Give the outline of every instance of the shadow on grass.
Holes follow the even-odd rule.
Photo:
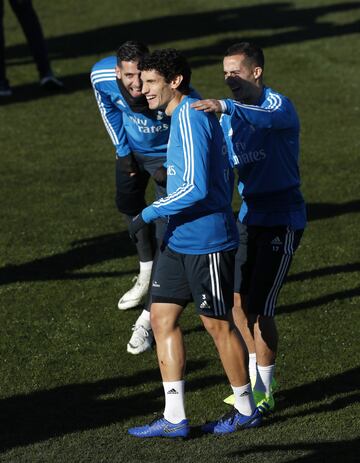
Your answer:
[[[312,221],[330,218],[350,213],[360,213],[360,200],[354,200],[344,203],[337,204],[335,203],[311,203],[307,204],[307,210],[308,220]]]
[[[192,47],[183,50],[190,60],[193,68],[199,67],[220,62],[226,49],[234,43],[247,38],[242,35],[243,30],[260,31],[257,36],[252,35],[251,40],[259,44],[264,48],[324,38],[357,33],[359,23],[355,21],[349,24],[337,24],[328,20],[324,21],[326,15],[339,13],[359,9],[358,2],[340,2],[336,4],[306,8],[295,7],[295,2],[277,2],[263,5],[257,5],[207,11],[199,13],[171,15],[96,28],[91,30],[73,33],[48,39],[47,43],[51,59],[73,59],[80,56],[108,54],[112,54],[120,43],[133,37],[148,43],[152,47],[168,42],[183,40],[198,39],[209,36],[214,30],[218,34],[233,32],[234,36],[202,47]],[[29,48],[24,44],[7,47],[6,54],[9,66],[29,63]],[[15,87],[14,97],[3,101],[3,104],[40,98],[47,96],[36,87],[30,86]],[[89,75],[85,73],[74,76],[66,76],[64,80],[69,92],[89,87]],[[271,33],[266,34],[262,31],[272,29]],[[186,23],[186,28],[182,27]]]
[[[337,463],[341,462],[346,463],[355,462],[359,461],[360,442],[359,438],[346,440],[315,442],[296,442],[286,445],[278,443],[271,445],[263,445],[259,444],[255,447],[242,446],[238,451],[229,453],[224,456],[236,459],[244,458],[245,462],[247,456],[259,454],[259,461],[261,461],[261,454],[267,454],[268,457],[273,452],[279,459],[279,453],[284,451],[281,461],[288,461],[292,463]],[[290,459],[286,460],[282,459],[288,455]]]
[[[61,280],[72,279],[76,280],[108,276],[116,277],[134,272],[130,270],[118,272],[98,272],[70,273],[89,265],[94,265],[109,260],[129,256],[136,254],[135,246],[129,245],[129,240],[128,233],[124,231],[123,232],[108,234],[77,241],[71,243],[72,248],[62,253],[57,254],[37,259],[27,263],[16,265],[10,265],[0,268],[0,280],[1,284],[7,284],[16,282]]]
[[[89,429],[94,429],[150,414],[161,410],[163,406],[163,391],[159,370],[155,368],[137,372],[130,376],[121,376],[89,383],[72,384],[51,389],[12,397],[0,400],[0,420],[1,424],[0,445],[0,451],[4,452],[12,448],[31,444],[71,433]],[[218,382],[224,381],[224,377],[214,375],[187,381],[187,390],[199,390]],[[127,393],[126,388],[133,388],[139,386],[138,390],[142,390],[144,383],[154,382],[158,385],[149,392]],[[207,361],[188,361],[187,368],[188,372],[198,371],[206,367]]]
[[[336,275],[336,274],[357,272],[360,271],[360,262],[355,262],[353,263],[330,266],[308,271],[301,272],[297,274],[289,275],[286,280],[287,282],[304,281],[310,279],[331,275]]]
[[[332,303],[336,300],[343,300],[352,298],[360,296],[360,287],[355,287],[357,288],[337,292],[318,297],[307,301],[291,304],[279,306],[277,310],[277,314],[290,313],[296,311],[307,309],[327,304]]]

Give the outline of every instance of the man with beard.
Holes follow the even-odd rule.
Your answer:
[[[169,134],[170,118],[161,110],[153,111],[149,109],[145,96],[140,92],[142,87],[138,65],[140,59],[149,52],[147,46],[137,41],[127,41],[120,46],[116,56],[106,57],[92,67],[91,80],[95,95],[103,121],[116,150],[116,204],[120,213],[124,214],[127,224],[146,207],[145,194],[150,177],[155,181],[155,194],[157,200],[166,194],[166,148]],[[138,306],[147,293],[157,244],[163,237],[165,221],[160,219],[156,223],[155,230],[151,224],[144,227],[136,235],[136,246],[140,264],[140,274],[135,278],[136,284],[119,299],[118,306],[119,310],[125,310]],[[133,326],[133,333],[127,347],[128,353],[139,354],[151,348],[153,337],[150,323],[149,302]]]
[[[234,99],[198,101],[191,106],[198,110],[223,113],[221,124],[228,146],[231,162],[237,169],[239,182],[238,189],[243,200],[237,223],[240,237],[240,245],[236,254],[233,313],[235,321],[247,345],[249,353],[249,371],[253,386],[254,397],[258,407],[264,414],[272,411],[275,405],[271,385],[273,380],[278,337],[274,316],[277,299],[289,269],[293,255],[299,244],[306,222],[306,214],[304,200],[300,191],[299,158],[299,121],[295,108],[289,99],[263,84],[264,58],[263,51],[254,44],[243,42],[231,46],[226,52],[223,63],[225,81],[232,91]],[[224,401],[231,403],[235,399],[231,396]]]

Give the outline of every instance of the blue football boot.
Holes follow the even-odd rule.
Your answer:
[[[262,415],[256,407],[252,415],[248,416],[241,414],[234,406],[232,410],[216,421],[208,423],[202,426],[202,431],[205,433],[221,434],[225,434],[232,433],[236,431],[248,428],[260,426],[262,422]]]
[[[160,417],[153,420],[150,424],[138,427],[135,427],[128,429],[128,433],[131,435],[142,438],[159,437],[167,437],[171,438],[180,437],[184,438],[188,436],[190,432],[189,420],[185,419],[178,423],[174,424],[168,421],[164,417]]]

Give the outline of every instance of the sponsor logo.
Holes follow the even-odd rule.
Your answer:
[[[248,164],[261,161],[262,160],[266,158],[266,153],[264,149],[262,148],[258,150],[250,151],[246,151],[247,148],[245,143],[240,142],[236,142],[235,144],[235,148],[237,153],[238,164]]]
[[[129,118],[137,127],[139,131],[139,132],[143,133],[152,134],[161,132],[166,131],[169,129],[169,125],[164,123],[163,124],[148,126],[148,122],[150,122],[146,119],[143,119],[139,117],[133,116],[129,116]]]
[[[157,281],[153,281],[152,284],[153,287],[160,287],[160,285]]]
[[[249,392],[248,391],[244,391],[241,395],[240,393],[240,397],[244,397],[249,395]]]

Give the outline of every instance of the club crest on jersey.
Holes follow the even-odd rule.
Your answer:
[[[167,175],[172,176],[176,175],[176,171],[173,165],[168,165],[167,170]]]

